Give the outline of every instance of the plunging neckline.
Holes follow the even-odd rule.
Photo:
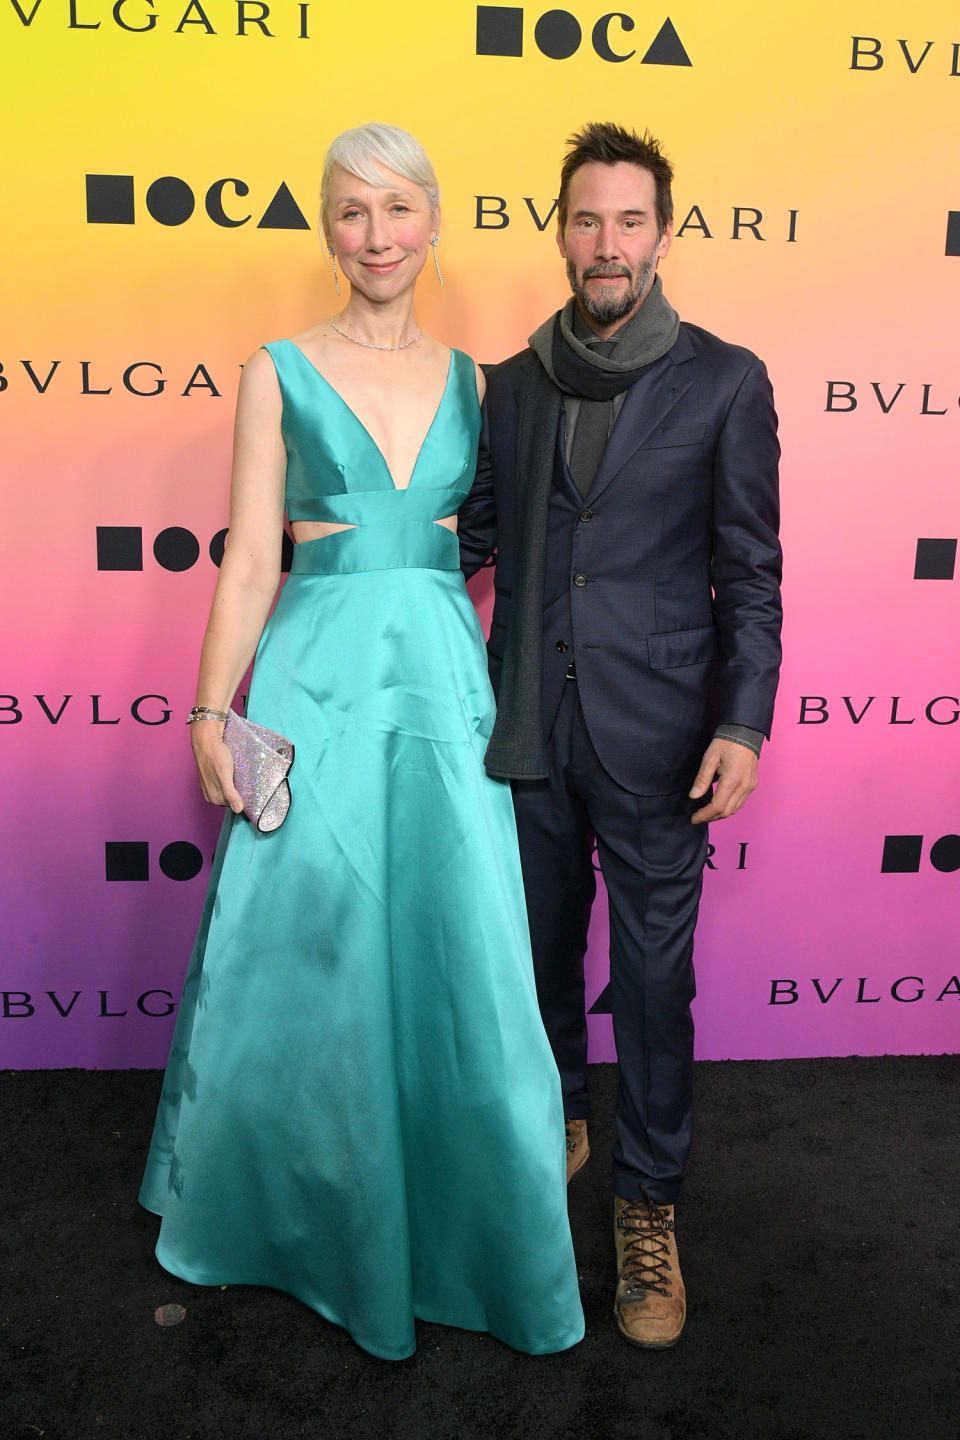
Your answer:
[[[401,493],[411,488],[425,448],[437,422],[447,396],[453,371],[455,351],[451,347],[448,368],[442,393],[429,425],[420,444],[407,485],[400,487],[396,482],[382,450],[368,428],[336,388],[323,374],[296,342],[288,339],[287,343],[298,353],[313,372],[331,392],[365,435],[376,452],[394,490]]]

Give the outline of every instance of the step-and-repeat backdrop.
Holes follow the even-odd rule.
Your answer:
[[[487,363],[508,356],[566,296],[555,240],[557,178],[565,137],[589,118],[652,127],[676,165],[677,240],[661,274],[681,315],[761,354],[776,387],[784,454],[785,662],[774,734],[761,763],[761,787],[740,815],[714,827],[698,943],[698,1055],[713,1058],[954,1051],[960,1023],[956,917],[960,897],[958,480],[960,284],[960,22],[954,4],[817,0],[805,7],[671,0],[480,6],[460,0],[339,6],[308,0],[0,0],[4,84],[0,376],[4,471],[0,728],[3,872],[0,1064],[17,1067],[152,1066],[163,1062],[220,818],[197,794],[184,721],[226,523],[232,414],[241,361],[263,340],[292,333],[332,312],[338,303],[316,232],[318,179],[325,143],[342,128],[376,118],[409,127],[431,152],[443,187],[442,291],[426,270],[418,294],[422,324]],[[587,983],[593,1058],[612,1058],[603,907],[597,904]],[[489,575],[475,589],[482,616],[489,614]]]

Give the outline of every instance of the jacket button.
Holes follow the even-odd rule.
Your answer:
[[[561,654],[565,654],[568,650],[568,646],[567,642],[561,639],[556,642],[556,651]]]
[[[589,522],[593,517],[593,512],[588,509],[583,509],[579,515],[579,520],[584,523]]]
[[[587,577],[584,575],[579,573],[574,575],[574,585],[580,588],[587,586]]]

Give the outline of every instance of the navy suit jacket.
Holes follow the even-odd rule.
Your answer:
[[[779,449],[772,392],[765,368],[756,355],[683,322],[675,345],[628,390],[585,506],[589,520],[574,519],[569,596],[580,696],[587,725],[599,758],[617,781],[637,794],[662,794],[689,789],[716,721],[741,724],[769,734],[780,667]],[[543,575],[544,504],[534,496],[553,462],[562,398],[530,348],[495,367],[488,377],[476,481],[458,519],[463,568],[469,576],[496,551],[495,602],[489,646],[491,678],[502,704],[498,724],[505,734],[531,727],[518,693],[534,694],[524,667],[540,666],[542,650],[520,652],[508,639],[512,627],[523,626],[517,609],[539,607],[541,636],[544,623],[542,581],[530,585],[530,576]],[[518,774],[537,770],[492,762],[497,732],[487,759],[493,773]],[[503,656],[516,673],[508,685]]]

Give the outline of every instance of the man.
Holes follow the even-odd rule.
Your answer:
[[[572,138],[561,172],[557,239],[574,297],[530,338],[529,348],[498,366],[489,377],[477,480],[460,517],[462,563],[470,575],[496,551],[496,597],[488,652],[499,714],[485,760],[490,773],[512,779],[541,1013],[560,1069],[567,1122],[568,1180],[589,1155],[583,960],[595,883],[592,855],[595,844],[609,895],[612,1016],[620,1069],[613,1162],[618,1324],[628,1341],[662,1349],[679,1339],[687,1311],[674,1234],[674,1208],[691,1139],[693,944],[707,844],[707,822],[735,814],[755,787],[762,738],[769,733],[780,662],[780,626],[776,416],[766,370],[756,356],[680,320],[663,295],[657,267],[673,242],[671,168],[655,140],[611,124],[591,124]]]

